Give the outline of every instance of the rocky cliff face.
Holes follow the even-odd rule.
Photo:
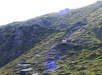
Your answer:
[[[38,25],[31,25],[25,26],[27,25],[23,26],[19,26],[19,23],[18,25],[10,26],[12,25],[6,26],[3,28],[1,28],[0,33],[1,33],[0,36],[0,59],[1,59],[0,63],[1,63],[0,65],[2,66],[6,64],[10,61],[11,61],[16,58],[21,54],[26,51],[32,48],[33,48],[36,43],[41,41],[41,39],[42,39],[46,36],[47,36],[53,32],[53,29],[49,29],[42,27]],[[48,32],[49,30],[49,34]]]

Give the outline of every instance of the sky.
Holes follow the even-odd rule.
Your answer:
[[[0,0],[0,25],[4,25],[12,22],[18,21],[22,21],[33,18],[38,16],[43,15],[48,13],[57,12],[66,8],[73,9],[74,9],[86,6],[91,4],[97,1],[95,0]]]

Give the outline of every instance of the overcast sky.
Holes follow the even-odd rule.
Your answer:
[[[2,25],[12,22],[17,21],[21,21],[33,18],[37,16],[43,15],[49,13],[53,12],[57,12],[66,8],[74,9],[89,5],[90,4],[94,3],[96,0],[0,0],[0,25]]]

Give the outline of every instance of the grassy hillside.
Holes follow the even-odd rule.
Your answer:
[[[59,15],[59,13],[54,13],[35,18],[24,22],[12,23],[4,27],[1,27],[0,33],[0,51],[3,51],[0,55],[1,63],[0,65],[3,66],[0,70],[0,75],[17,75],[16,73],[23,69],[30,68],[33,70],[29,71],[29,75],[35,73],[39,73],[39,75],[102,75],[102,49],[102,32],[101,34],[102,28],[102,3],[100,0],[99,2],[83,8],[72,10],[67,11],[64,15]],[[17,67],[18,64],[22,64],[23,63],[29,63],[32,65],[21,67]],[[48,62],[52,63],[52,67],[50,64],[50,68],[47,64],[50,63]],[[58,67],[54,67],[53,64],[57,66]],[[55,69],[53,70],[51,72],[51,69]],[[48,66],[46,69],[46,65]],[[8,38],[5,37],[9,36],[8,37]],[[9,59],[9,60],[6,59],[10,58]]]

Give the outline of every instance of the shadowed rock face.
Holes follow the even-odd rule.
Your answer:
[[[32,25],[28,26],[24,25],[26,26],[20,25],[22,26],[16,25],[18,26],[14,25],[16,26],[7,26],[3,28],[1,28],[0,33],[1,33],[0,36],[0,59],[3,61],[0,61],[1,65],[0,63],[0,67],[6,64],[10,61],[14,59],[20,55],[24,52],[30,49],[34,46],[35,43],[40,42],[42,36],[43,37],[48,35],[50,34],[47,34],[51,32],[47,32],[50,31],[52,32],[50,33],[54,32],[50,30],[52,30],[53,29],[49,29],[42,27],[41,27],[38,25]]]
[[[95,31],[97,31],[96,35],[99,40],[102,40],[102,32],[101,34],[102,30],[102,26]]]

